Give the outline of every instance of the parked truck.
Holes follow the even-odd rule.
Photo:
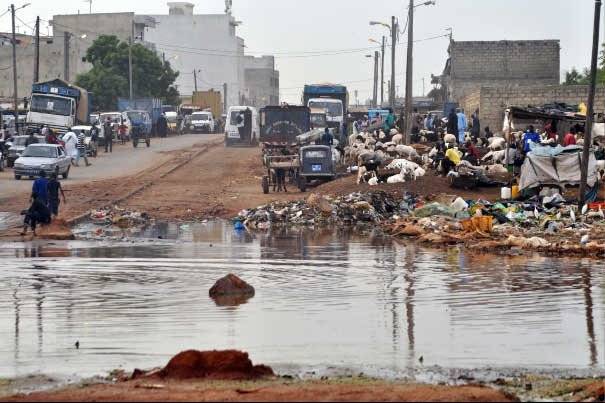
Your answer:
[[[266,106],[260,110],[260,141],[264,142],[288,144],[297,144],[297,136],[309,131],[311,123],[310,118],[310,109],[305,106],[294,106],[287,105],[283,106]]]
[[[322,109],[326,110],[327,123],[329,128],[333,128],[337,134],[347,135],[344,133],[344,125],[347,114],[348,102],[348,92],[346,87],[342,85],[332,84],[314,84],[312,85],[305,85],[303,95],[303,105],[313,109]]]
[[[221,93],[212,89],[208,91],[201,91],[193,92],[192,97],[192,104],[199,107],[202,110],[210,110],[215,118],[220,117],[223,113],[223,101]]]
[[[131,101],[127,98],[118,98],[118,110],[121,112],[138,111],[144,111],[148,113],[151,120],[151,124],[149,129],[144,129],[150,131],[150,133],[156,133],[157,122],[163,111],[161,100],[156,98],[136,98]],[[145,126],[149,126],[147,123]]]
[[[61,134],[66,132],[71,127],[78,125],[84,125],[88,124],[91,111],[92,96],[84,89],[76,86],[60,79],[56,79],[51,81],[35,83],[32,87],[32,93],[26,120],[26,132],[40,131],[43,126],[47,126],[53,130]]]

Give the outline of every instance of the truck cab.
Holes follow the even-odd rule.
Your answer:
[[[325,110],[327,127],[333,128],[335,132],[340,133],[343,126],[344,120],[344,109],[342,101],[336,99],[326,98],[313,98],[308,101],[308,107],[312,110],[317,109],[321,109]]]
[[[318,108],[314,108],[310,110],[310,115],[311,129],[324,129],[328,127],[327,118],[327,114],[325,109]]]

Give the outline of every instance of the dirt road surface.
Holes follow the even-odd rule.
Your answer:
[[[370,380],[345,380],[300,382],[283,380],[247,382],[174,381],[153,383],[137,381],[121,383],[114,385],[96,385],[85,387],[73,387],[58,391],[42,392],[4,398],[0,397],[0,401],[12,401],[16,402],[27,401],[422,401],[431,402],[448,401],[471,402],[508,402],[517,401],[514,397],[494,389],[478,386],[442,386],[420,385]]]

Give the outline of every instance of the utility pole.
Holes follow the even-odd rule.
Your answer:
[[[134,21],[132,21],[131,26],[131,35],[129,38],[129,95],[130,103],[132,104],[134,98],[133,89],[133,68],[132,51],[134,36]]]
[[[374,59],[374,76],[373,97],[373,105],[376,109],[377,106],[378,98],[378,70],[379,56],[379,52],[375,50]]]
[[[414,0],[409,0],[408,20],[409,18],[408,27],[408,44],[407,51],[406,74],[405,97],[405,127],[406,129],[404,134],[405,144],[409,144],[409,137],[412,125],[411,126],[413,86],[412,80],[413,74],[413,47],[414,25]]]
[[[33,82],[35,83],[39,81],[39,62],[40,56],[39,58],[40,40],[40,34],[39,30],[40,26],[40,17],[38,16],[36,20],[35,29],[35,48],[34,63],[34,67]]]
[[[384,86],[385,80],[384,82],[385,54],[385,46],[386,38],[384,35],[382,38],[381,59],[382,57],[381,64],[381,93],[380,102],[381,108],[384,104]]]
[[[594,118],[594,103],[596,87],[596,82],[598,55],[600,22],[600,15],[602,0],[595,0],[592,55],[590,77],[590,82],[588,100],[583,155],[581,162],[581,178],[579,200],[579,206],[583,207],[585,203],[587,181],[589,160],[592,143],[592,129]]]
[[[423,76],[422,80],[423,90],[422,95],[423,93],[423,98],[425,95],[425,79]]]
[[[16,47],[15,24],[15,9],[14,4],[11,4],[12,22],[12,41],[13,75],[13,79],[14,91],[13,96],[15,124],[15,130],[18,135],[18,104],[17,81],[17,74],[16,51]]]
[[[64,80],[68,82],[69,82],[70,78],[70,72],[69,68],[70,68],[69,64],[70,60],[70,36],[71,34],[65,30],[64,35]]]
[[[224,113],[227,114],[228,104],[228,84],[226,83],[223,84],[224,100]],[[227,119],[229,119],[229,118],[227,115]]]
[[[389,101],[390,107],[394,109],[395,105],[395,75],[396,67],[395,69],[396,55],[396,45],[397,41],[398,25],[396,22],[396,17],[392,15],[391,30],[392,51],[391,49],[392,56],[391,65],[392,63],[391,70],[391,78],[389,94]]]
[[[197,79],[197,72],[194,68],[193,72],[194,80],[194,91],[197,92],[198,92]]]

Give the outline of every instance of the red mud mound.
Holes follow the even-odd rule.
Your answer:
[[[206,351],[188,350],[180,353],[173,357],[165,367],[158,374],[161,378],[180,379],[187,379],[200,378],[216,380],[248,380],[261,378],[274,375],[273,371],[269,366],[259,365],[254,366],[249,358],[247,353],[235,350],[213,351]]]
[[[210,297],[214,298],[224,296],[241,296],[252,297],[255,293],[255,288],[233,274],[228,274],[228,275],[218,280],[209,291]]]
[[[38,227],[37,232],[37,237],[42,239],[59,240],[71,240],[75,239],[75,237],[66,221],[61,219],[54,219],[51,224]]]

